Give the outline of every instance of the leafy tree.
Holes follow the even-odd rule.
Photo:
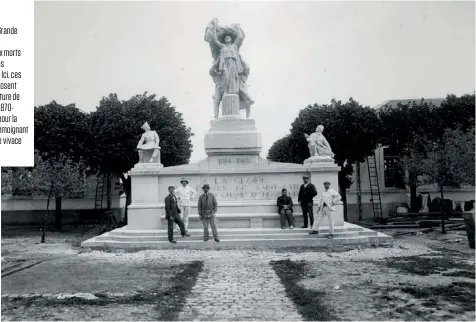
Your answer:
[[[300,111],[299,115],[292,124],[290,137],[281,139],[274,144],[268,156],[271,161],[301,163],[310,156],[304,132],[308,134],[314,132],[317,126],[321,124],[324,126],[324,134],[332,148],[335,155],[335,162],[341,169],[339,173],[339,186],[343,201],[346,203],[346,191],[352,182],[350,178],[354,171],[353,164],[365,161],[366,157],[372,155],[377,146],[381,124],[376,112],[369,107],[364,107],[350,97],[348,102],[343,103],[340,101],[332,100],[330,105],[321,105],[315,104]],[[345,207],[345,218],[347,221],[347,212]]]
[[[292,139],[291,135],[287,135],[280,139],[273,143],[273,144],[268,151],[268,156],[266,157],[270,160],[288,163],[298,163],[297,156],[294,152],[294,142]]]
[[[34,195],[47,196],[47,205],[45,213],[45,218],[42,241],[44,242],[46,222],[47,223],[50,200],[54,197],[56,201],[55,218],[55,225],[56,229],[61,230],[62,226],[62,217],[61,200],[64,198],[72,198],[77,197],[83,192],[85,179],[85,175],[83,171],[84,167],[82,166],[81,161],[77,162],[71,160],[73,159],[62,154],[57,157],[46,156],[36,151],[35,156],[35,165],[31,172],[31,182],[34,189]]]
[[[141,126],[147,121],[153,130],[157,131],[160,138],[161,156],[161,162],[166,166],[180,165],[188,163],[192,152],[191,136],[193,135],[190,128],[186,126],[182,115],[163,97],[157,100],[155,95],[144,94],[133,97],[126,101],[121,101],[116,94],[111,94],[107,97],[102,98],[96,110],[91,113],[91,131],[94,142],[93,151],[88,161],[89,166],[100,173],[121,178],[123,183],[127,183],[124,173],[130,170],[139,160],[136,148],[142,132]],[[124,184],[124,190],[130,200],[130,184]]]
[[[91,140],[89,119],[87,114],[76,108],[74,104],[70,104],[65,106],[53,101],[46,105],[35,107],[34,114],[35,136],[35,148],[40,153],[42,158],[53,162],[63,162],[65,158],[80,166],[85,167],[85,164],[81,160],[89,156],[93,145]],[[54,194],[56,197],[56,207],[59,209],[57,218],[58,223],[57,227],[61,229],[61,218],[62,198],[60,194]],[[83,167],[82,171],[87,170]],[[24,181],[23,186],[26,186]]]
[[[72,104],[64,106],[53,101],[47,105],[35,107],[34,114],[35,136],[35,149],[39,151],[43,157],[57,157],[64,155],[70,158],[75,162],[79,162],[83,158],[89,154],[89,149],[91,145],[90,128],[88,120],[88,115],[77,108]]]
[[[33,194],[33,185],[31,181],[31,172],[29,168],[19,167],[2,167],[1,170],[2,185],[1,186],[1,195],[25,196],[29,196]]]
[[[417,136],[409,146],[409,154],[403,158],[404,165],[408,170],[418,174],[418,184],[430,184],[437,183],[440,188],[441,198],[443,205],[444,195],[443,186],[450,186],[468,184],[474,186],[475,170],[474,166],[475,162],[475,133],[474,128],[464,131],[457,129],[453,130],[447,129],[444,131],[442,140],[438,142],[433,141]],[[444,219],[444,215],[442,212],[442,229],[445,233]],[[423,150],[422,146],[426,147]]]
[[[454,129],[458,128],[465,130],[474,125],[475,99],[475,95],[464,95],[460,98],[453,95],[448,95],[445,101],[438,107],[425,100],[413,101],[395,106],[386,106],[379,111],[379,116],[382,122],[382,130],[379,142],[381,145],[389,147],[394,153],[402,157],[408,157],[417,150],[424,154],[426,145],[430,142],[441,142],[445,128]],[[417,197],[418,173],[411,169],[407,169],[409,174],[410,200],[412,211],[417,212],[418,206],[416,201]]]
[[[452,95],[448,95],[445,101],[436,109],[435,118],[440,121],[440,129],[460,129],[464,131],[473,127],[475,123],[475,94],[470,95],[469,94],[459,97]],[[444,132],[439,130],[438,134],[442,134]]]

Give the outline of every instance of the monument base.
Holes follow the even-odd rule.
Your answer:
[[[129,249],[133,250],[148,249],[172,249],[177,248],[200,249],[221,249],[225,248],[232,249],[255,248],[284,247],[326,247],[338,245],[366,244],[387,246],[392,244],[393,240],[390,236],[346,222],[343,226],[334,228],[334,239],[328,239],[329,233],[328,227],[322,226],[319,235],[309,235],[307,230],[297,228],[292,230],[288,229],[284,230],[280,228],[239,228],[231,229],[221,227],[221,222],[219,228],[220,244],[212,241],[203,242],[203,228],[189,228],[190,237],[183,238],[176,235],[177,244],[168,243],[167,231],[161,230],[131,230],[128,226],[111,231],[82,242],[81,246],[86,248],[101,249]]]

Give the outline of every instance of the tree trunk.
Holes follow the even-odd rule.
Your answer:
[[[360,163],[358,161],[356,165],[357,183],[357,199],[358,205],[359,219],[357,220],[361,221],[362,219],[363,210],[362,209],[362,203],[361,184]]]
[[[45,241],[46,232],[47,226],[48,214],[50,201],[52,196],[53,187],[52,185],[48,194],[47,205],[45,213],[44,221],[43,225],[42,234],[41,243],[44,243]]]
[[[110,210],[111,208],[111,203],[112,205],[111,198],[111,176],[109,172],[106,176],[106,183],[107,201],[107,210]]]
[[[56,208],[55,213],[55,226],[56,230],[61,231],[62,227],[62,198],[61,196],[57,196],[55,199],[55,204]]]
[[[441,202],[440,204],[441,208],[442,222],[441,221],[442,229],[442,233],[445,234],[446,234],[445,221],[445,217],[444,200],[443,185],[440,185]]]
[[[410,211],[413,212],[419,212],[419,206],[417,200],[417,186],[415,183],[411,183],[410,186]]]

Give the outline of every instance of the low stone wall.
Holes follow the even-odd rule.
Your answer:
[[[43,224],[47,201],[45,198],[25,197],[10,197],[2,196],[1,203],[1,226],[39,225]],[[79,199],[66,199],[62,201],[62,213],[63,211],[62,223],[66,225],[76,225],[81,223],[81,216],[94,213],[94,198],[83,198]],[[125,210],[125,196],[119,197],[112,197],[111,204],[111,209],[113,210],[117,220],[123,219]],[[50,202],[49,222],[54,222],[55,202],[53,198]]]
[[[397,205],[408,202],[409,195],[408,195],[406,190],[402,189],[388,189],[381,192],[382,207],[384,219],[385,218],[389,217],[392,212],[395,212]],[[475,190],[470,188],[465,189],[445,188],[444,193],[444,198],[454,201],[468,201],[474,199]],[[347,204],[348,218],[349,222],[357,222],[359,215],[357,201],[357,193],[354,191],[348,191],[347,198],[348,206]],[[363,219],[373,219],[373,209],[370,200],[370,191],[362,191],[362,207],[363,211],[362,216]],[[429,192],[432,200],[437,197],[440,197],[440,192],[437,190],[431,189],[433,190],[419,190],[417,194],[421,192]]]

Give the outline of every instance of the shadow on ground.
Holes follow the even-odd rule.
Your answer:
[[[160,269],[156,265],[146,268],[140,279],[128,279],[120,278],[123,282],[118,284],[118,279],[105,281],[116,290],[122,285],[122,290],[126,289],[131,290],[139,288],[135,295],[123,297],[111,297],[102,292],[94,293],[99,299],[89,300],[75,298],[62,300],[52,299],[23,299],[7,301],[2,301],[2,320],[126,320],[153,320],[172,321],[178,319],[178,315],[182,308],[188,295],[195,284],[198,274],[202,270],[203,262],[195,261],[190,263],[175,265],[163,265]],[[82,280],[90,284],[98,281],[82,275]],[[109,267],[113,276],[117,268]],[[141,281],[143,285],[136,285],[137,281]],[[135,267],[137,271],[144,267]],[[91,285],[87,286],[91,290]]]

